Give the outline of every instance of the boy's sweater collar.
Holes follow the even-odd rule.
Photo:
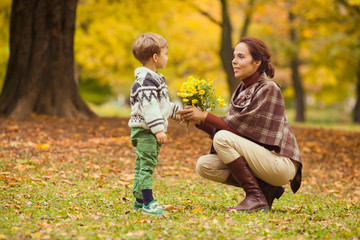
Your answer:
[[[138,67],[135,71],[135,76],[136,76],[143,73],[144,74],[150,73],[152,75],[157,78],[161,78],[162,76],[163,75],[159,72],[155,72],[148,68],[144,67]]]

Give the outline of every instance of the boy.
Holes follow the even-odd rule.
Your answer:
[[[131,115],[128,125],[131,129],[131,142],[134,147],[137,154],[133,189],[133,193],[136,199],[134,205],[134,209],[142,209],[142,213],[156,215],[165,213],[164,209],[154,200],[152,190],[152,175],[157,164],[157,160],[161,144],[166,143],[167,139],[166,131],[169,117],[177,119],[176,111],[180,108],[170,101],[165,78],[157,69],[165,68],[168,58],[167,54],[168,46],[167,42],[161,35],[154,33],[144,33],[137,38],[133,45],[133,53],[136,59],[140,61],[143,65],[135,70],[135,81],[132,86],[130,95]]]

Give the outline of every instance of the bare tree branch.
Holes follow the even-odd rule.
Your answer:
[[[185,0],[179,0],[184,2],[188,3],[187,4],[195,9],[201,14],[206,17],[212,22],[220,26],[222,26],[222,23],[218,21],[207,12],[202,9],[198,6],[192,2]]]

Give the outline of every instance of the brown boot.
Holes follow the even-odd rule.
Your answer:
[[[235,179],[231,173],[230,172],[228,179],[222,184],[230,185],[236,187],[240,187],[240,185],[236,179]]]
[[[285,190],[282,186],[274,186],[258,178],[256,178],[258,182],[259,186],[263,193],[266,199],[270,210],[272,207],[272,205],[275,198],[279,199],[281,197]]]
[[[229,208],[225,211],[238,211],[253,212],[263,210],[267,212],[269,208],[267,202],[267,201],[261,190],[255,177],[249,167],[246,161],[243,157],[240,157],[235,160],[227,165],[230,171],[234,178],[238,181],[240,185],[244,190],[246,194],[245,199],[241,203],[234,207]]]

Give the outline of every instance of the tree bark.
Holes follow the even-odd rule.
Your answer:
[[[249,6],[247,10],[245,10],[245,18],[243,26],[241,31],[240,38],[245,37],[247,35],[248,29],[250,25],[254,9],[255,0],[249,0]]]
[[[227,8],[227,1],[225,0],[220,0],[222,5],[222,20],[223,18],[222,26],[221,43],[220,52],[220,56],[222,61],[223,67],[227,75],[227,82],[228,80],[230,94],[232,94],[235,90],[239,83],[239,80],[235,78],[232,65],[233,53],[232,39],[231,35],[232,33],[232,29],[231,25]]]
[[[360,60],[358,63],[357,80],[357,84],[356,99],[356,103],[353,112],[353,121],[357,123],[360,123]]]
[[[191,2],[190,4],[211,21],[220,26],[222,30],[221,37],[221,44],[219,53],[223,67],[227,77],[228,87],[229,85],[229,90],[230,96],[234,92],[239,83],[239,79],[235,78],[232,65],[233,54],[232,31],[232,26],[229,17],[227,4],[227,0],[220,0],[222,7],[222,23],[220,23],[211,16],[206,12],[202,10],[197,6]],[[246,12],[246,16],[244,22],[244,24],[240,36],[246,36],[248,28],[250,24],[253,11],[254,0],[249,0],[249,11]]]
[[[295,92],[295,104],[296,112],[295,121],[300,122],[304,122],[305,120],[305,103],[304,92],[302,84],[302,80],[299,71],[300,61],[298,56],[298,52],[299,51],[295,50],[294,51],[291,55],[290,64],[292,75],[292,79],[293,85]],[[289,13],[289,20],[291,25],[290,32],[290,39],[293,44],[296,45],[298,41],[295,27],[294,26],[294,19],[295,17],[291,11]]]
[[[0,98],[0,114],[19,119],[25,118],[33,113],[40,114],[45,114],[69,118],[84,118],[96,116],[84,102],[80,97],[75,80],[74,71],[74,60],[73,45],[77,0],[13,0],[10,25],[10,55],[4,84]]]

